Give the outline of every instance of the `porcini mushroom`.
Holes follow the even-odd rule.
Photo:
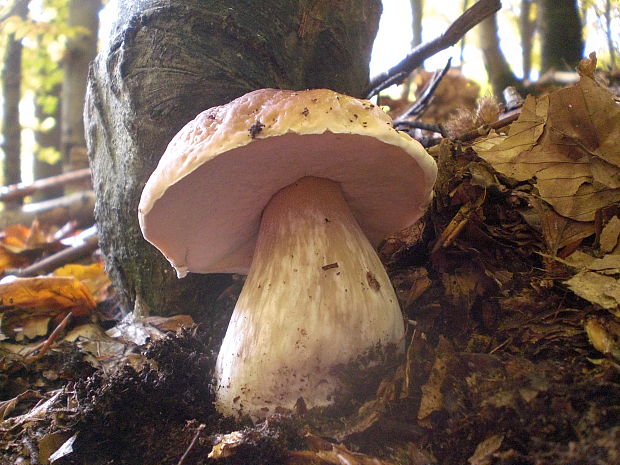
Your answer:
[[[221,347],[215,370],[217,408],[226,415],[248,414],[255,418],[265,417],[279,408],[292,409],[301,397],[307,407],[329,405],[340,382],[335,369],[374,348],[395,345],[402,348],[404,329],[401,312],[393,288],[374,248],[385,236],[416,222],[429,204],[437,165],[417,141],[392,127],[391,119],[376,105],[325,89],[302,91],[262,89],[201,113],[174,137],[144,189],[138,210],[143,235],[163,253],[182,278],[187,272],[248,274]]]

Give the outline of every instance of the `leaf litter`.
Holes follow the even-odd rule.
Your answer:
[[[2,446],[12,459],[39,454],[40,463],[77,464],[164,463],[396,465],[467,463],[474,465],[567,464],[610,465],[620,463],[620,323],[618,290],[620,286],[620,185],[619,106],[595,73],[595,56],[581,63],[579,84],[542,95],[527,97],[517,119],[505,127],[475,129],[481,135],[470,140],[446,139],[430,150],[441,168],[432,207],[419,224],[387,239],[380,249],[408,322],[406,354],[379,370],[367,373],[356,365],[343,368],[343,391],[334,407],[278,415],[258,424],[222,418],[214,409],[210,380],[220,339],[235,299],[218,299],[219,311],[194,327],[190,317],[157,318],[137,323],[109,310],[114,297],[100,263],[66,266],[47,276],[0,284],[3,314],[0,368],[7,381],[2,381]],[[0,261],[6,271],[32,262],[25,228],[7,230],[0,248]],[[17,348],[40,342],[67,314],[76,315],[63,336],[43,357],[33,359]],[[38,318],[47,318],[26,335],[22,329]]]

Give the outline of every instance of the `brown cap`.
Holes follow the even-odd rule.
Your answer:
[[[417,141],[393,128],[391,119],[378,107],[369,101],[361,100],[324,89],[301,91],[263,89],[251,92],[227,104],[206,110],[189,123],[173,138],[144,189],[139,206],[139,220],[144,236],[162,252],[182,277],[188,272],[209,273],[247,273],[251,262],[263,209],[276,192],[305,176],[328,178],[339,183],[356,219],[372,244],[377,245],[385,236],[410,225],[419,219],[430,200],[437,170],[434,160]]]

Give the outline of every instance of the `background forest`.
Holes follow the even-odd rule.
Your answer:
[[[104,10],[105,0],[3,0],[0,12],[0,54],[2,58],[1,91],[2,110],[0,114],[2,159],[0,184],[12,184],[83,168],[87,166],[82,117],[88,65],[97,52],[97,39],[106,40],[107,31],[115,17],[114,1]],[[620,2],[616,0],[555,1],[551,0],[508,0],[495,18],[487,20],[457,45],[427,61],[426,68],[432,71],[443,67],[450,56],[454,67],[462,69],[465,76],[481,84],[482,92],[500,95],[504,87],[517,84],[522,88],[541,78],[547,80],[572,78],[549,74],[554,71],[572,71],[584,52],[596,52],[600,69],[616,69],[620,43]],[[401,60],[411,48],[437,36],[473,2],[469,0],[453,0],[437,3],[420,0],[387,0],[371,62],[371,75],[380,73]],[[393,96],[412,88],[409,83],[389,93]],[[59,190],[48,195],[58,196]]]

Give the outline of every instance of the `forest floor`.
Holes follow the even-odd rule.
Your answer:
[[[259,424],[221,417],[214,409],[211,379],[219,342],[211,329],[184,316],[120,322],[101,263],[72,265],[47,276],[0,283],[3,339],[0,351],[0,464],[99,464],[372,465],[616,465],[620,463],[620,149],[620,106],[616,97],[595,77],[593,61],[583,60],[579,83],[525,99],[517,120],[455,135],[428,149],[440,166],[434,200],[426,216],[416,225],[386,240],[380,250],[408,322],[406,354],[372,369],[357,361],[342,367],[343,390],[334,407],[277,415]],[[49,337],[50,324],[63,321],[71,315],[62,334],[44,354],[39,342]],[[218,302],[224,317],[231,313],[240,280]],[[7,237],[17,241],[18,231],[3,234],[4,259],[29,256],[24,250],[7,255]]]

